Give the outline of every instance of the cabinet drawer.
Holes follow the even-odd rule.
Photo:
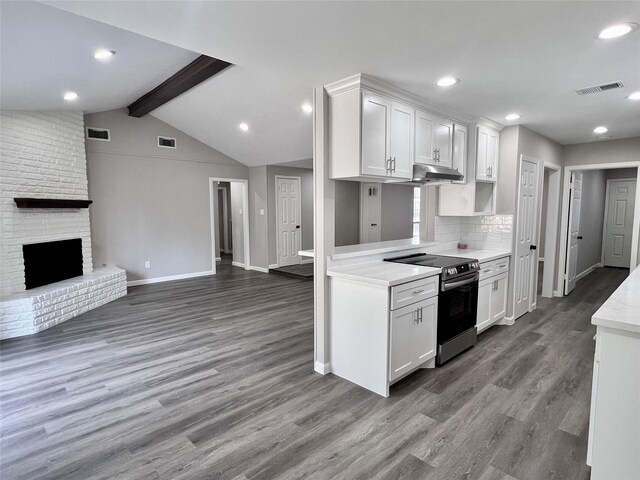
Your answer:
[[[496,261],[489,261],[480,263],[480,267],[479,278],[481,280],[492,276],[496,274]]]
[[[431,277],[395,286],[391,288],[391,311],[411,304],[438,295],[438,290],[439,274]]]
[[[503,257],[505,258],[501,258],[494,261],[495,269],[494,268],[495,274],[499,274],[507,272],[509,269],[509,257]]]

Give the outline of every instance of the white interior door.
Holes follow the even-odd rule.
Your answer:
[[[580,222],[581,200],[583,178],[583,174],[579,172],[575,172],[571,173],[570,188],[569,225],[569,230],[565,271],[565,279],[564,294],[567,295],[575,288],[577,273],[577,260]]]
[[[514,313],[514,319],[526,313],[532,308],[532,297],[533,281],[537,266],[537,260],[535,240],[536,236],[536,210],[538,194],[539,175],[538,164],[523,158],[521,163],[518,198],[517,234],[515,280],[514,288],[515,292]]]
[[[631,257],[632,231],[636,189],[636,180],[611,180],[609,183],[605,230],[604,255],[604,266],[629,268]]]
[[[361,225],[360,232],[361,238],[360,243],[366,243],[377,242],[381,241],[381,183],[361,183],[361,192],[360,219]]]
[[[299,177],[276,177],[277,203],[278,258],[279,266],[286,266],[300,263],[300,258],[298,253],[301,249],[301,207],[300,186],[301,182]]]

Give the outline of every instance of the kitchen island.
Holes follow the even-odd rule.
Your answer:
[[[640,478],[640,266],[636,268],[592,317],[592,323],[597,326],[590,415],[587,463],[592,467],[591,476],[592,480],[635,480]]]

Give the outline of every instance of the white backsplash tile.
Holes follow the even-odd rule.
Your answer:
[[[513,217],[509,215],[496,215],[492,216],[464,217],[435,217],[435,242],[454,242],[461,241],[467,243],[468,248],[498,250],[505,250],[510,251],[512,246],[513,224]]]

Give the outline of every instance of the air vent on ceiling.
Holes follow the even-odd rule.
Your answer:
[[[623,82],[619,81],[620,82],[615,82],[601,85],[588,87],[576,90],[577,95],[583,95],[601,92],[613,89],[624,87]]]
[[[176,139],[174,138],[158,136],[158,145],[159,147],[176,149]]]
[[[86,135],[88,139],[110,142],[110,130],[101,128],[87,127],[86,131]]]

